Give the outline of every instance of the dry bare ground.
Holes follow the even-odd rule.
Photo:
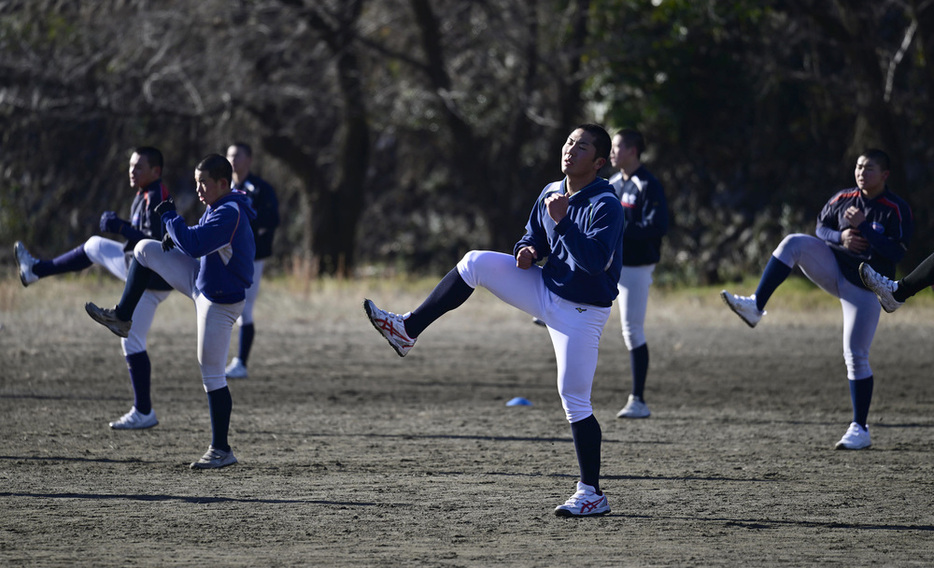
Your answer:
[[[93,277],[44,280],[24,290],[12,277],[0,283],[0,565],[446,566],[928,566],[934,564],[934,389],[931,372],[934,309],[922,302],[883,318],[873,350],[876,393],[870,417],[874,446],[865,452],[832,451],[850,421],[849,395],[842,361],[839,306],[829,297],[792,309],[777,295],[763,324],[751,331],[719,303],[715,290],[698,295],[653,293],[647,327],[652,358],[647,398],[655,414],[641,422],[614,419],[628,393],[629,366],[615,309],[603,340],[594,393],[595,411],[603,429],[603,481],[613,512],[602,518],[561,519],[551,513],[573,490],[577,472],[570,434],[554,386],[554,359],[545,330],[482,291],[430,329],[406,359],[399,359],[368,324],[359,305],[365,294],[395,312],[413,308],[427,288],[416,286],[400,294],[387,282],[313,282],[306,290],[285,282],[267,283],[257,308],[257,335],[248,379],[231,383],[234,400],[231,441],[241,463],[219,471],[193,472],[187,467],[210,443],[207,407],[196,364],[192,303],[175,294],[160,311],[150,339],[154,403],[161,424],[147,431],[111,431],[106,424],[124,413],[133,401],[118,340],[83,314],[85,300],[111,305],[120,293],[116,282]],[[532,407],[505,407],[515,395],[531,399]]]

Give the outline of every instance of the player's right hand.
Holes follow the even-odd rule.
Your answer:
[[[166,232],[163,237],[162,242],[162,249],[166,252],[170,250],[176,246],[173,240],[170,236],[168,232]]]
[[[517,267],[521,269],[529,269],[534,263],[537,256],[536,250],[530,246],[525,246],[518,251],[516,256],[517,262]]]
[[[105,232],[119,234],[125,223],[126,222],[118,217],[114,211],[106,211],[102,213],[100,220],[100,231]]]

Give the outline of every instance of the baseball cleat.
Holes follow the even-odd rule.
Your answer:
[[[227,378],[234,379],[248,378],[248,369],[239,357],[235,357],[227,367],[225,371]]]
[[[761,319],[767,312],[764,310],[760,311],[756,305],[755,295],[749,296],[735,296],[723,289],[720,294],[724,302],[735,313],[750,327],[754,328]]]
[[[224,451],[217,449],[210,445],[207,452],[197,461],[190,464],[190,469],[215,469],[224,467],[238,463],[237,459],[234,455],[232,451]]]
[[[617,415],[617,418],[645,418],[650,417],[651,413],[648,407],[642,399],[634,395],[630,394],[626,405],[621,409]]]
[[[596,494],[593,487],[578,481],[577,486],[577,490],[563,505],[559,505],[554,511],[556,516],[563,517],[576,517],[602,515],[610,512],[610,508],[605,494],[601,495]]]
[[[29,253],[24,244],[20,241],[16,241],[14,245],[14,251],[18,266],[19,276],[22,284],[25,288],[30,284],[36,282],[38,278],[33,271],[33,267],[38,261]]]
[[[141,414],[134,405],[129,412],[116,421],[108,423],[111,429],[144,429],[156,426],[158,423],[154,409],[147,414]]]
[[[859,270],[860,277],[864,285],[871,291],[875,293],[882,307],[887,313],[891,313],[895,311],[905,303],[898,301],[892,297],[898,286],[896,282],[876,272],[872,267],[865,263],[860,263]]]
[[[116,316],[115,309],[106,309],[98,307],[93,302],[88,302],[85,307],[89,316],[97,322],[111,330],[115,334],[123,338],[127,338],[133,322],[121,320]]]
[[[861,426],[853,421],[844,435],[841,439],[835,446],[835,450],[859,450],[867,448],[871,445],[870,435],[868,429]]]
[[[390,312],[379,309],[371,300],[365,299],[363,306],[369,320],[374,327],[389,343],[400,357],[404,357],[415,344],[416,339],[408,336],[405,328],[403,316]]]

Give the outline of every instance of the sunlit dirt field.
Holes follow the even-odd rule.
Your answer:
[[[268,282],[256,307],[257,330],[248,379],[231,382],[234,406],[230,440],[241,463],[218,471],[194,472],[187,467],[210,443],[208,410],[196,363],[194,310],[190,301],[176,294],[159,311],[150,339],[154,406],[161,424],[146,431],[111,431],[106,424],[128,410],[133,400],[118,338],[86,317],[84,301],[111,306],[119,296],[118,282],[95,276],[41,281],[25,290],[14,277],[0,282],[0,565],[463,566],[928,566],[934,564],[934,310],[923,302],[882,317],[871,360],[877,378],[870,420],[873,447],[856,453],[832,450],[852,418],[842,355],[839,305],[830,297],[787,303],[779,292],[760,326],[751,331],[720,303],[715,292],[652,294],[647,327],[652,362],[646,396],[654,415],[647,420],[625,421],[614,418],[629,392],[629,365],[615,308],[604,335],[593,400],[604,433],[602,481],[613,511],[603,518],[559,519],[551,512],[573,492],[577,470],[570,433],[555,390],[554,356],[545,330],[483,291],[430,328],[405,360],[398,357],[367,323],[360,305],[365,294],[387,309],[402,312],[414,308],[429,288],[413,284],[398,293],[391,282]],[[533,401],[532,407],[506,407],[517,395]]]

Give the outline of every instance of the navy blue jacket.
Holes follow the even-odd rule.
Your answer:
[[[627,180],[623,180],[620,171],[613,175],[609,180],[624,208],[626,222],[623,238],[623,266],[637,266],[657,264],[660,258],[662,237],[667,233],[669,222],[668,207],[662,184],[642,164]]]
[[[242,192],[247,196],[251,205],[256,213],[256,218],[250,223],[254,234],[256,250],[256,260],[260,260],[271,256],[275,231],[280,223],[279,208],[277,197],[274,189],[270,184],[251,172],[240,186],[232,186],[232,188]]]
[[[618,293],[617,285],[622,267],[624,211],[607,180],[599,177],[569,198],[568,214],[558,224],[549,216],[544,201],[555,192],[566,193],[566,180],[552,183],[545,187],[531,211],[525,234],[514,246],[513,255],[526,246],[534,247],[539,256],[536,261],[548,257],[542,272],[546,287],[558,296],[572,302],[610,308]]]
[[[866,262],[877,272],[894,280],[897,264],[904,257],[914,230],[912,212],[907,203],[886,188],[883,193],[871,200],[864,197],[858,186],[837,192],[824,206],[817,220],[816,234],[831,247],[842,272],[851,283],[865,289],[858,273],[858,267],[861,262]],[[861,236],[869,241],[870,247],[864,254],[857,254],[843,247],[841,243],[841,233],[850,226],[843,213],[851,206],[855,206],[862,210],[866,217],[865,221],[857,227]]]
[[[196,283],[197,288],[212,302],[223,304],[236,303],[245,299],[245,291],[253,282],[253,264],[255,253],[255,243],[250,223],[256,215],[245,196],[242,192],[232,191],[207,208],[196,226],[188,227],[183,218],[174,211],[164,213],[162,218],[166,225],[166,229],[180,251],[194,258],[200,258],[200,268]]]

